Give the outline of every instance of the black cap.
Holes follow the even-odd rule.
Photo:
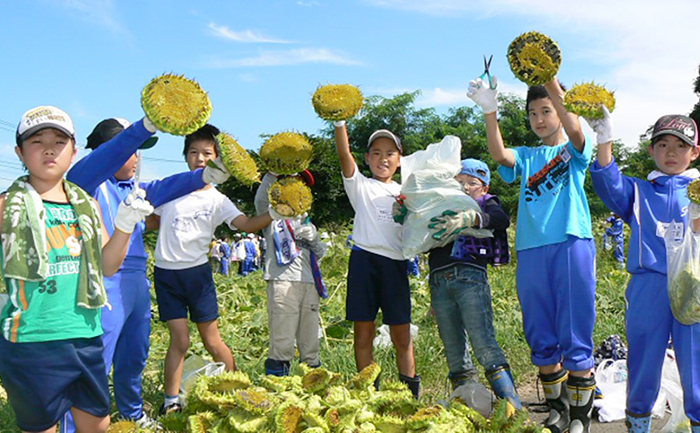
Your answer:
[[[118,118],[109,118],[111,119],[106,119],[97,124],[91,133],[87,138],[86,148],[95,149],[102,144],[108,141],[130,126],[130,124],[127,120]],[[140,149],[147,149],[153,147],[156,143],[159,137],[152,136],[143,143]]]

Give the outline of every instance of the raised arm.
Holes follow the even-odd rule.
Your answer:
[[[578,116],[572,113],[568,112],[564,106],[563,100],[564,96],[564,91],[561,87],[556,77],[544,86],[561,121],[565,131],[575,149],[582,153],[585,143],[585,137],[582,131]]]
[[[335,122],[335,131],[336,149],[339,157],[342,173],[345,178],[351,178],[354,174],[355,168],[356,166],[355,161],[350,149],[346,126],[344,121]]]
[[[613,125],[610,113],[604,105],[601,108],[603,112],[603,118],[597,119],[584,118],[597,135],[597,161],[600,167],[607,167],[612,161],[613,129]]]
[[[492,76],[490,85],[480,78],[470,81],[467,96],[480,106],[484,114],[487,132],[487,137],[488,149],[491,156],[498,164],[511,168],[515,165],[515,157],[512,151],[504,145],[497,118],[498,101],[497,78]]]

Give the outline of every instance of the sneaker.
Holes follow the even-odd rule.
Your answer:
[[[134,422],[139,428],[143,429],[147,429],[159,432],[163,431],[162,426],[154,419],[148,416],[144,411],[139,419],[134,420]]]
[[[167,415],[171,413],[182,412],[183,409],[181,404],[178,402],[174,402],[176,403],[172,403],[166,407],[165,403],[162,404],[159,410],[159,416],[162,416]]]

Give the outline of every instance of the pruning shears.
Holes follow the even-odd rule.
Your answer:
[[[479,78],[483,80],[484,81],[488,80],[489,88],[492,90],[496,88],[497,87],[493,84],[491,76],[489,70],[493,57],[493,55],[490,56],[487,61],[486,55],[484,55],[484,72]]]

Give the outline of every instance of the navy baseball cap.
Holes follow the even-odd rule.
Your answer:
[[[109,118],[111,119],[106,119],[97,124],[91,133],[87,138],[86,148],[95,149],[100,145],[108,141],[130,126],[130,122],[128,120],[120,118]],[[147,149],[153,147],[156,143],[159,137],[152,136],[141,145],[140,149]]]
[[[461,170],[459,174],[464,174],[472,176],[480,180],[487,186],[490,184],[490,171],[487,165],[483,162],[479,160],[470,158],[461,161]]]

